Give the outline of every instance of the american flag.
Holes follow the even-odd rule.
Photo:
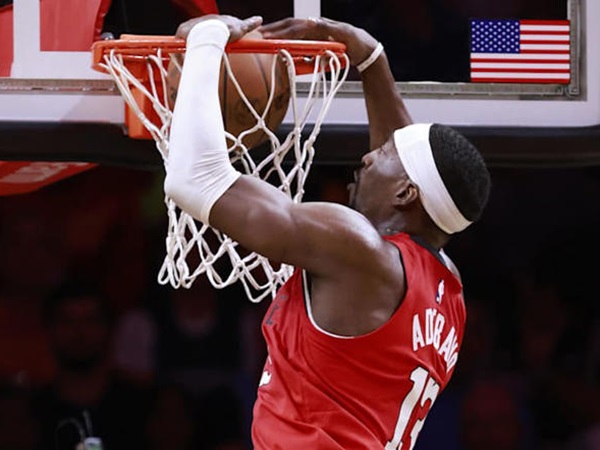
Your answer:
[[[553,83],[568,84],[570,80],[570,24],[568,20],[491,20],[473,19],[471,23],[471,44],[470,65],[472,82],[535,83]]]

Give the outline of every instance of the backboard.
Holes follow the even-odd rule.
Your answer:
[[[60,129],[63,137],[74,134],[74,130],[85,130],[71,147],[50,137],[40,138],[50,149],[48,153],[62,161],[98,161],[98,155],[125,145],[133,147],[130,154],[133,165],[160,166],[159,158],[142,154],[152,148],[152,142],[125,143],[126,137],[121,136],[124,119],[124,102],[109,76],[91,70],[90,44],[105,33],[133,32],[143,34],[172,34],[185,17],[214,11],[241,16],[261,14],[267,22],[292,15],[297,17],[324,16],[352,22],[369,30],[384,42],[401,92],[415,121],[438,122],[484,133],[497,130],[535,130],[545,135],[553,130],[576,129],[598,126],[600,120],[600,53],[591,50],[600,42],[600,2],[593,0],[515,0],[500,2],[493,0],[445,0],[433,3],[423,0],[394,5],[400,2],[347,0],[257,0],[242,2],[230,0],[93,0],[82,3],[76,0],[0,0],[0,159],[18,160],[33,152],[40,161],[39,149],[23,144],[41,127],[49,133]],[[468,57],[471,51],[468,32],[472,20],[489,20],[493,21],[514,19],[543,20],[561,20],[568,23],[568,81],[564,83],[475,83],[469,79]],[[322,134],[360,133],[362,142],[366,142],[367,118],[359,82],[354,78],[346,82],[329,111]],[[119,163],[122,157],[109,155],[106,160]],[[283,126],[293,123],[288,113]],[[81,151],[81,142],[93,150]],[[188,9],[175,8],[184,3]],[[351,155],[363,149],[349,150]]]
[[[566,19],[571,23],[571,81],[568,85],[518,84],[473,84],[460,73],[465,71],[464,58],[468,53],[464,19],[448,26],[464,30],[445,37],[447,32],[435,17],[445,11],[427,11],[424,6],[430,2],[412,2],[388,13],[390,2],[365,2],[353,0],[290,0],[279,2],[275,10],[267,0],[242,3],[227,1],[215,2],[222,12],[242,15],[259,13],[272,20],[292,14],[301,17],[322,15],[355,23],[369,30],[384,42],[397,77],[399,89],[404,92],[416,120],[432,120],[456,125],[477,126],[587,126],[600,123],[600,95],[597,84],[586,81],[599,79],[600,57],[596,52],[588,52],[589,43],[598,42],[600,31],[593,25],[600,17],[599,2],[583,0],[542,1],[538,0],[497,2],[491,1],[446,0],[447,9],[457,15],[462,7],[464,18],[506,19],[523,10],[524,19]],[[4,0],[0,15],[3,33],[0,69],[0,120],[17,121],[65,121],[123,123],[122,101],[108,77],[91,70],[87,43],[102,32],[101,15],[117,4],[108,0],[85,1],[87,11],[81,11],[80,2],[66,0]],[[329,115],[328,122],[338,124],[366,124],[359,83],[350,81]],[[401,46],[394,43],[408,36],[409,24],[404,16],[421,18],[430,30],[409,38],[413,41]],[[427,33],[432,33],[431,41],[450,40],[455,35],[456,44],[448,44],[441,50],[455,48],[455,58],[434,63],[441,58],[439,44],[426,45],[418,40],[427,40]],[[7,62],[8,45],[12,39],[13,47],[12,62]],[[119,0],[129,4],[130,10],[140,10],[133,1]],[[401,59],[401,50],[410,55]]]

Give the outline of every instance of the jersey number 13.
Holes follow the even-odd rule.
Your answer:
[[[404,399],[401,405],[393,437],[385,446],[385,450],[398,450],[413,449],[418,435],[422,428],[428,411],[438,395],[440,388],[439,384],[432,378],[427,370],[421,367],[418,367],[411,372],[410,379],[414,384]],[[421,409],[425,406],[428,400],[431,400],[423,418],[416,421],[413,426],[408,437],[410,440],[410,446],[406,447],[406,442],[401,441],[408,425],[412,421],[416,406],[420,404]]]

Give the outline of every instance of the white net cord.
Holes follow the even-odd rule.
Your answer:
[[[226,132],[231,162],[243,173],[266,180],[277,187],[297,203],[302,200],[305,184],[314,156],[314,144],[326,115],[335,96],[347,77],[349,66],[347,55],[343,55],[344,62],[334,53],[328,51],[321,56],[313,57],[314,68],[307,81],[308,93],[301,103],[297,95],[298,87],[294,57],[287,50],[280,50],[279,56],[286,64],[290,86],[290,112],[293,119],[293,129],[280,141],[274,130],[269,129],[265,120],[273,102],[276,90],[273,81],[265,109],[260,115],[249,101],[236,79],[227,57],[224,58],[226,69],[242,100],[256,120],[255,125],[236,136]],[[169,197],[165,196],[168,220],[165,258],[158,275],[158,282],[188,289],[199,275],[205,274],[215,288],[220,289],[240,281],[250,301],[257,302],[269,296],[273,299],[277,290],[291,275],[293,268],[286,265],[274,266],[263,256],[246,250],[226,235],[198,222],[181,210]],[[125,101],[141,121],[153,138],[166,166],[168,165],[169,132],[172,116],[168,100],[166,64],[171,60],[159,50],[145,60],[148,82],[144,83],[131,73],[121,55],[113,51],[104,56],[103,67],[111,74]],[[267,136],[271,150],[265,155],[247,148],[243,141],[244,137],[260,130]],[[147,117],[138,101],[141,95],[152,102],[153,109],[159,119],[158,125]],[[271,80],[276,80],[277,58],[273,58],[271,69]],[[177,68],[182,69],[176,58],[171,58]]]

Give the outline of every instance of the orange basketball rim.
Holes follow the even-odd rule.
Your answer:
[[[152,73],[148,71],[147,59],[158,54],[167,61],[171,54],[183,54],[186,50],[186,40],[170,36],[123,34],[118,40],[105,40],[95,42],[92,47],[92,68],[100,72],[108,73],[104,64],[105,57],[112,54],[121,57],[124,64],[132,75],[145,85],[149,85]],[[244,39],[226,45],[226,53],[253,53],[276,54],[284,50],[290,54],[294,61],[296,75],[303,75],[312,73],[315,68],[314,62],[316,57],[332,53],[336,55],[338,60],[344,65],[346,61],[343,57],[346,47],[343,43],[326,41],[268,39]],[[139,114],[131,110],[130,106],[126,104],[125,109],[125,124],[128,136],[137,139],[153,139],[147,128],[139,119]],[[149,99],[134,88],[131,93],[144,114],[154,123],[160,122]],[[162,86],[158,84],[152,87],[157,91],[158,96],[162,96]]]
[[[146,57],[156,53],[158,49],[162,50],[163,55],[167,56],[171,53],[184,53],[186,49],[186,44],[185,40],[171,36],[161,36],[125,34],[116,40],[104,40],[95,42],[92,47],[92,55],[93,59],[92,66],[97,71],[106,72],[102,65],[103,57],[113,51],[123,56],[124,60],[134,65],[143,62]],[[328,52],[332,52],[341,57],[345,52],[346,46],[339,42],[302,40],[260,39],[245,39],[227,44],[226,53],[269,53],[274,54],[286,49],[295,59],[297,75],[312,73],[314,65],[312,61],[315,56],[324,55]]]
[[[226,47],[225,69],[239,95],[235,101],[241,101],[252,116],[254,124],[246,123],[238,130],[224,128],[230,160],[244,174],[268,181],[295,202],[300,202],[315,153],[314,145],[331,104],[347,77],[349,66],[345,45],[339,42],[319,41],[254,39],[249,37],[230,44]],[[129,137],[154,139],[166,165],[169,155],[170,126],[172,119],[172,86],[169,77],[172,62],[181,71],[180,58],[171,57],[186,52],[186,41],[172,36],[148,36],[126,35],[117,40],[98,41],[93,46],[93,69],[112,75],[125,101],[125,121]],[[293,267],[285,265],[272,265],[268,259],[257,253],[248,253],[221,232],[199,223],[179,208],[171,198],[165,196],[168,220],[165,259],[158,275],[159,283],[179,287],[189,287],[198,275],[205,274],[214,287],[222,288],[240,280],[249,299],[254,302],[276,294],[277,289],[291,276]],[[290,116],[294,126],[279,135],[275,133],[280,122],[267,120],[270,111],[282,108],[276,105],[277,83],[272,81],[264,106],[259,113],[244,91],[246,87],[252,95],[252,86],[239,84],[230,57],[241,54],[278,55],[287,68]],[[264,133],[264,142],[270,151],[251,151],[255,148],[246,139],[256,132]],[[277,58],[271,58],[271,81],[279,67]],[[298,75],[303,75],[303,86],[295,82]],[[192,251],[198,255],[188,259]],[[219,264],[223,258],[228,264]]]

